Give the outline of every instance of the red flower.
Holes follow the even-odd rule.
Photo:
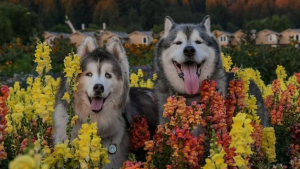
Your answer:
[[[5,95],[8,91],[9,93],[9,89],[8,86],[4,85],[1,87],[1,91],[2,95]]]
[[[300,85],[300,73],[296,73],[295,76],[296,74],[297,81]]]
[[[143,117],[136,116],[135,118],[134,116],[134,123],[131,132],[130,137],[131,135],[131,146],[132,150],[136,150],[144,146],[145,146],[145,142],[149,140],[150,138],[150,133],[148,129],[149,128],[147,122],[147,120]]]

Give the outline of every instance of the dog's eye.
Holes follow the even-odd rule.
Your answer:
[[[180,41],[175,42],[176,45],[179,45],[183,43]]]
[[[86,76],[91,77],[92,77],[93,74],[89,72],[90,73],[86,73]]]
[[[201,44],[202,42],[198,40],[196,40],[195,43],[197,44]]]
[[[110,77],[111,79],[111,76],[108,72],[107,74],[106,72],[105,77],[109,79]]]

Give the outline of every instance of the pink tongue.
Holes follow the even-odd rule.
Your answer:
[[[92,98],[91,103],[91,107],[92,111],[96,111],[96,112],[100,111],[103,105],[103,98]]]
[[[199,88],[199,81],[198,77],[196,73],[196,64],[194,63],[192,64],[183,64],[184,79],[185,89],[186,93],[190,95],[196,94],[198,92]]]

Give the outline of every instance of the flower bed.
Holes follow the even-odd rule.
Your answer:
[[[124,163],[123,168],[129,169],[138,168],[170,168],[174,169],[193,168],[269,168],[273,166],[296,168],[300,168],[300,72],[288,78],[283,67],[278,66],[276,71],[277,77],[272,84],[265,85],[260,77],[260,73],[252,69],[231,68],[232,63],[230,57],[222,55],[225,71],[235,73],[235,78],[229,82],[228,93],[225,98],[217,91],[215,81],[207,79],[201,84],[201,100],[195,101],[190,105],[186,105],[184,96],[171,96],[166,100],[164,116],[170,120],[166,124],[157,126],[155,135],[150,139],[147,123],[144,118],[138,116],[131,132],[132,139],[132,150],[142,147],[147,151],[146,161],[141,162],[136,161],[134,155],[130,155],[129,160]],[[55,97],[60,79],[55,79],[48,75],[50,68],[50,57],[51,49],[44,44],[38,44],[36,51],[36,57],[38,77],[27,79],[27,89],[21,88],[18,82],[8,89],[4,84],[1,88],[0,101],[0,168],[9,168],[13,169],[22,168],[56,168],[60,167],[69,168],[100,168],[108,162],[106,148],[102,147],[101,138],[95,134],[97,130],[95,123],[90,122],[82,126],[77,139],[53,146],[53,123],[52,118],[54,110]],[[69,79],[70,88],[63,98],[71,104],[74,99],[73,93],[77,91],[75,77],[80,73],[78,56],[72,52],[65,60],[65,67],[64,72]],[[256,97],[249,94],[249,80],[253,80],[261,91],[263,96],[269,117],[268,127],[263,128],[257,115]],[[150,79],[144,77],[144,73],[140,70],[136,73],[131,73],[131,86],[153,88],[156,77],[155,73]],[[70,140],[70,132],[78,117],[72,115],[72,106],[69,106],[69,120],[67,132]],[[202,134],[198,135],[193,134],[200,125]]]

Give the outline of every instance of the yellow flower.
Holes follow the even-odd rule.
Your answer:
[[[276,140],[275,131],[273,127],[267,127],[263,129],[263,134],[262,145],[262,149],[265,155],[266,155],[269,162],[274,162],[276,161],[276,157],[275,146]]]
[[[91,124],[83,124],[78,132],[78,139],[73,139],[72,144],[75,148],[75,159],[79,161],[81,168],[88,168],[89,161],[91,160],[91,161],[95,167],[97,166],[101,168],[102,167],[106,164],[109,163],[108,156],[106,152],[107,150],[106,148],[102,148],[101,142],[101,138],[97,135],[97,126],[96,122]]]
[[[226,153],[223,149],[222,149],[220,153],[217,153],[212,156],[211,159],[205,159],[206,164],[204,165],[203,169],[225,169],[227,168],[227,164],[224,162],[224,158],[223,158]]]
[[[131,73],[130,78],[130,87],[139,87],[138,82],[139,82],[139,78],[135,73]]]
[[[285,69],[283,66],[277,65],[276,72],[277,78],[279,79],[280,87],[282,91],[286,90],[286,85],[285,80],[287,76]]]
[[[43,71],[46,71],[43,73],[47,73],[52,67],[51,65],[50,54],[51,50],[49,46],[44,42],[45,43],[39,43],[37,46],[35,56],[35,61],[37,64],[36,70],[40,76],[41,74],[42,76]]]
[[[66,100],[69,104],[70,100],[70,96],[68,92],[65,92],[62,98],[62,100]]]
[[[138,77],[144,77],[144,75],[142,69],[138,69]]]
[[[66,75],[64,76],[68,78],[68,83],[73,78],[74,81],[72,82],[75,83],[75,79],[74,78],[76,78],[77,77],[80,72],[81,74],[80,62],[80,58],[77,54],[71,53],[66,57],[65,58],[64,63],[65,69],[64,67],[64,72]]]
[[[78,115],[76,115],[72,118],[71,123],[73,127],[75,125],[78,118],[79,118]]]
[[[285,79],[287,76],[286,72],[284,67],[280,65],[277,65],[276,72],[277,78],[280,79]]]
[[[233,147],[237,150],[235,150],[236,156],[239,156],[245,159],[254,153],[251,150],[251,143],[253,143],[254,142],[251,136],[251,135],[253,131],[254,130],[252,125],[250,124],[251,122],[251,120],[245,117],[248,116],[244,113],[238,113],[234,118],[233,116],[233,121],[232,128],[229,134],[231,135],[232,140],[230,144],[230,148]],[[247,165],[247,161],[246,160],[245,165]],[[240,157],[235,157],[238,159]]]
[[[154,86],[154,83],[150,80],[152,79],[148,79],[146,83],[146,88],[150,88],[151,90]]]
[[[233,158],[235,162],[234,166],[238,166],[239,168],[240,169],[246,169],[247,167],[247,163],[239,154],[238,156],[234,156]]]
[[[224,53],[221,54],[223,66],[226,72],[229,72],[233,63],[230,56],[225,56]]]
[[[36,164],[35,160],[30,156],[28,155],[22,155],[17,157],[12,161],[11,161],[9,165],[9,169],[36,169],[39,167]]]
[[[154,82],[157,78],[157,74],[155,72],[153,75],[153,78],[152,78]]]

